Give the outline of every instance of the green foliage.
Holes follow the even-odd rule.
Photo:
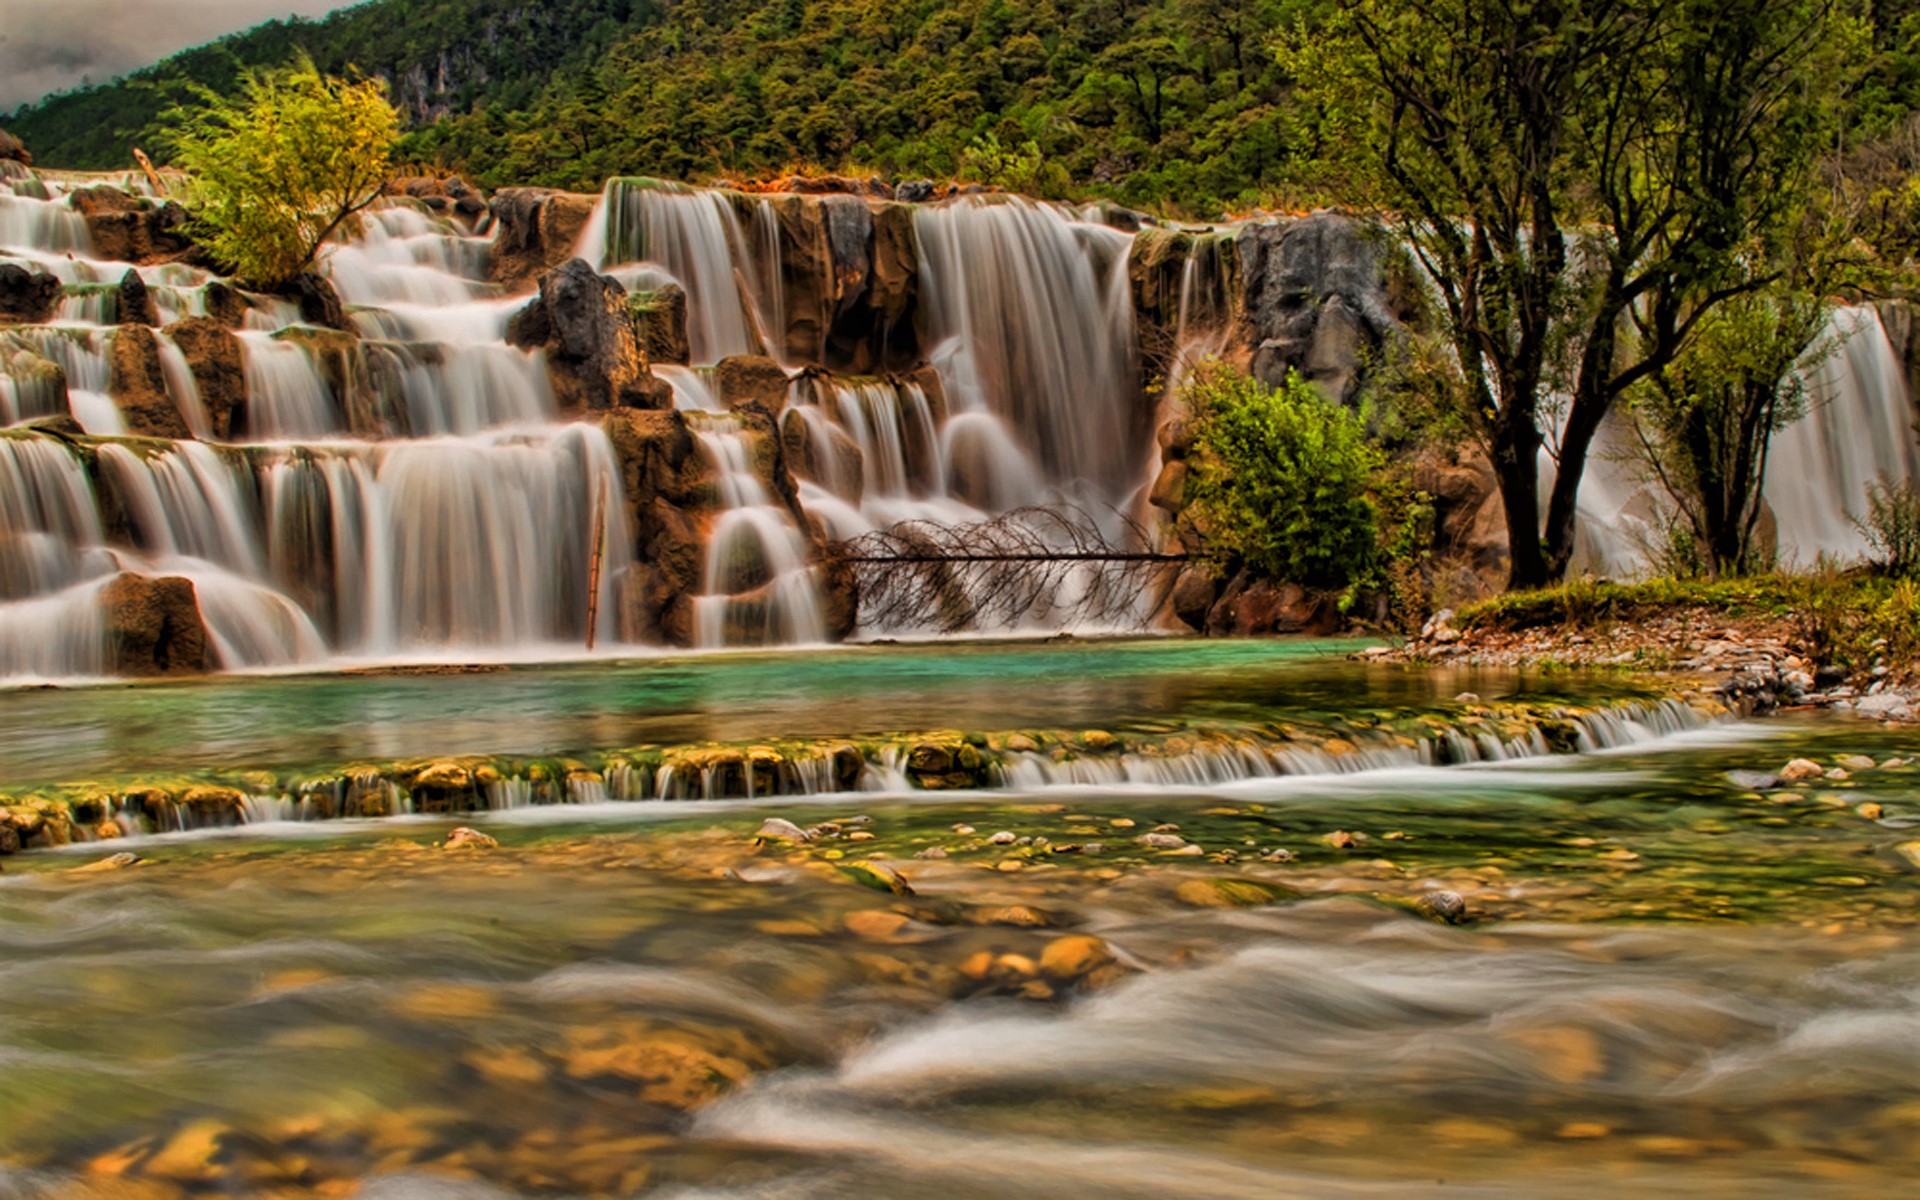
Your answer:
[[[398,134],[398,119],[379,81],[350,82],[323,76],[304,55],[284,70],[247,72],[232,98],[199,88],[199,107],[171,110],[174,128],[167,141],[175,162],[190,175],[190,207],[207,250],[237,276],[265,289],[283,286],[308,267],[328,236],[356,233],[359,212],[379,196],[389,176],[390,155]]]
[[[395,101],[412,125],[401,153],[463,171],[489,186],[526,183],[594,190],[609,176],[641,174],[695,181],[813,168],[978,179],[1048,194],[1072,193],[1207,215],[1256,203],[1291,185],[1297,146],[1291,80],[1266,46],[1274,30],[1335,0],[1034,0],[594,0],[373,0],[314,22],[276,22],[171,59],[125,82],[62,96],[23,111],[9,123],[46,163],[72,167],[125,167],[131,145],[164,106],[164,91],[189,82],[227,92],[246,67],[275,66],[304,46],[324,72],[356,65],[391,82]]]
[[[1832,305],[1820,296],[1774,287],[1728,300],[1704,314],[1675,359],[1627,394],[1643,463],[1675,503],[1680,517],[1670,536],[1670,570],[1694,565],[1714,576],[1749,574],[1768,565],[1766,549],[1757,540],[1771,437],[1807,412],[1806,388],[1796,368],[1811,365],[1836,347],[1820,342]]]
[[[1869,510],[1866,519],[1858,525],[1868,542],[1877,566],[1886,574],[1901,579],[1911,579],[1920,575],[1920,486],[1910,482],[1895,484],[1883,481],[1870,486],[1868,494]]]
[[[1427,268],[1438,324],[1452,346],[1466,414],[1488,445],[1502,478],[1515,585],[1539,584],[1563,574],[1573,552],[1577,494],[1594,437],[1618,399],[1681,352],[1702,313],[1765,282],[1776,248],[1791,239],[1809,198],[1816,159],[1841,124],[1838,100],[1863,47],[1863,28],[1829,0],[1597,0],[1518,6],[1491,0],[1353,0],[1281,47],[1281,59],[1300,80],[1323,142],[1319,172],[1397,216],[1400,235]],[[1556,470],[1542,522],[1538,465],[1549,427],[1556,431]]]
[[[1274,390],[1215,361],[1201,364],[1181,394],[1194,424],[1187,493],[1195,520],[1216,550],[1225,551],[1265,578],[1336,589],[1369,578],[1379,562],[1379,511],[1369,491],[1382,461],[1359,417],[1327,399],[1317,388],[1290,374],[1285,386]]]

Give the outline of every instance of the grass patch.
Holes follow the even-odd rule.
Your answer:
[[[1659,578],[1629,583],[1583,579],[1540,590],[1505,594],[1462,608],[1457,620],[1463,629],[1514,631],[1543,628],[1590,629],[1622,622],[1643,621],[1687,611],[1710,612],[1730,619],[1788,619],[1796,650],[1815,661],[1860,670],[1884,661],[1897,670],[1920,666],[1920,582],[1864,569],[1799,575],[1772,574],[1729,580]]]

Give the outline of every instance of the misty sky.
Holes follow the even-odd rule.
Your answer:
[[[76,85],[86,76],[97,83],[156,61],[172,53],[267,20],[291,15],[314,16],[348,5],[352,0],[0,0],[0,113],[52,91]]]

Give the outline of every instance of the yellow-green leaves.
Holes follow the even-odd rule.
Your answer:
[[[198,89],[199,108],[173,110],[168,116],[176,124],[169,138],[175,162],[192,176],[190,200],[203,241],[216,260],[248,282],[266,288],[282,286],[308,267],[328,236],[355,233],[359,212],[375,199],[389,176],[391,150],[399,134],[398,119],[379,80],[348,81],[323,75],[303,56],[284,70],[249,73],[233,97]]]

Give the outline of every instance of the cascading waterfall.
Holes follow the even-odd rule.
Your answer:
[[[91,678],[116,669],[103,589],[122,573],[189,580],[217,665],[232,670],[354,660],[566,655],[592,640],[615,647],[632,543],[613,446],[596,424],[561,423],[541,358],[505,344],[505,326],[525,299],[499,298],[485,282],[488,242],[404,200],[371,211],[363,238],[327,249],[326,265],[363,338],[299,328],[291,300],[252,296],[239,338],[246,386],[234,427],[248,444],[219,447],[188,357],[163,329],[157,340],[166,389],[196,440],[166,443],[102,440],[73,445],[35,432],[0,436],[0,678]],[[112,439],[125,431],[112,376],[118,282],[131,267],[87,258],[86,223],[54,184],[36,198],[0,193],[0,259],[56,275],[63,295],[50,323],[0,329],[0,420],[10,424],[70,414],[91,438]],[[165,323],[205,311],[206,273],[170,264],[137,268]]]
[[[1803,373],[1809,401],[1808,413],[1774,438],[1765,491],[1777,523],[1780,561],[1788,567],[1811,567],[1824,557],[1845,561],[1863,557],[1869,549],[1859,523],[1867,516],[1869,488],[1879,482],[1896,487],[1920,481],[1920,449],[1914,434],[1915,411],[1909,397],[1905,371],[1873,306],[1862,305],[1837,309],[1825,336],[1840,340],[1836,351]]]
[[[694,421],[701,449],[715,468],[719,506],[709,538],[701,594],[694,599],[694,644],[709,649],[742,643],[820,643],[827,638],[807,540],[788,511],[775,502],[752,465],[753,449],[743,424],[722,406],[700,372],[686,368],[662,367],[658,370],[674,389],[677,407]]]
[[[581,236],[583,254],[604,268],[643,266],[658,274],[649,276],[625,272],[628,283],[665,276],[688,293],[687,334],[694,363],[711,364],[727,356],[770,352],[752,326],[751,307],[757,303],[748,283],[757,273],[749,258],[746,234],[726,195],[656,180],[615,178],[608,183],[593,220]],[[767,232],[758,231],[764,244]]]
[[[1139,393],[1133,311],[1126,268],[1130,235],[1075,219],[1055,206],[1012,199],[985,201],[971,198],[916,211],[915,224],[922,256],[921,290],[931,342],[943,344],[934,357],[955,413],[993,412],[1013,428],[1018,445],[1030,447],[1050,486],[1085,491],[1093,502],[1117,503],[1131,488],[1141,460],[1140,442],[1147,417],[1136,410]]]
[[[1920,443],[1913,430],[1916,416],[1903,365],[1876,310],[1870,305],[1837,307],[1820,341],[1832,351],[1798,372],[1808,398],[1806,414],[1773,436],[1763,496],[1776,524],[1778,560],[1783,567],[1805,569],[1822,561],[1857,562],[1869,552],[1861,524],[1867,513],[1869,489],[1879,483],[1895,487],[1920,482]],[[1623,431],[1604,425],[1583,480],[1578,507],[1576,569],[1620,576],[1640,575],[1653,569],[1652,555],[1670,502],[1647,477]],[[1542,495],[1551,484],[1551,459],[1542,454]]]
[[[122,573],[190,580],[219,666],[235,669],[350,660],[551,656],[593,643],[616,648],[634,543],[614,445],[596,422],[567,422],[541,356],[507,344],[507,324],[525,301],[488,283],[489,240],[408,198],[377,206],[357,239],[328,247],[322,260],[359,336],[302,326],[293,300],[245,293],[239,340],[245,391],[233,413],[234,445],[222,446],[185,343],[159,332],[159,372],[193,439],[165,445],[128,439],[113,372],[121,280],[135,270],[164,324],[208,311],[209,274],[177,263],[134,267],[97,258],[68,180],[44,180],[14,163],[0,180],[0,260],[54,276],[59,292],[44,323],[0,329],[0,423],[56,422],[5,435],[0,500],[0,675],[70,679],[116,669],[104,591]],[[1111,545],[1129,546],[1155,464],[1147,412],[1128,267],[1133,236],[1059,207],[1008,197],[967,197],[914,209],[916,327],[933,372],[880,357],[873,376],[840,379],[785,362],[793,383],[772,429],[719,403],[708,367],[735,354],[786,354],[788,313],[840,292],[796,278],[797,201],[615,179],[581,238],[581,251],[636,289],[684,288],[692,368],[653,364],[672,386],[715,483],[692,635],[700,646],[823,641],[826,622],[815,538],[851,539],[913,521],[950,527],[1023,520],[1026,508],[1085,513]],[[1788,562],[1862,550],[1857,528],[1869,482],[1920,479],[1903,372],[1875,313],[1861,307],[1835,315],[1842,350],[1807,373],[1816,406],[1777,440],[1769,492]],[[1173,371],[1226,342],[1224,239],[1199,235],[1181,263]],[[1640,562],[1651,523],[1632,482],[1601,461],[1582,500],[1584,537],[1602,570]],[[1072,620],[1073,594],[1101,587],[1100,565],[1088,563],[1005,631],[1048,632]],[[794,477],[797,506],[773,486],[776,452]],[[952,576],[963,591],[981,568],[965,563]],[[64,416],[88,436],[62,442]],[[824,270],[846,271],[837,241]]]

